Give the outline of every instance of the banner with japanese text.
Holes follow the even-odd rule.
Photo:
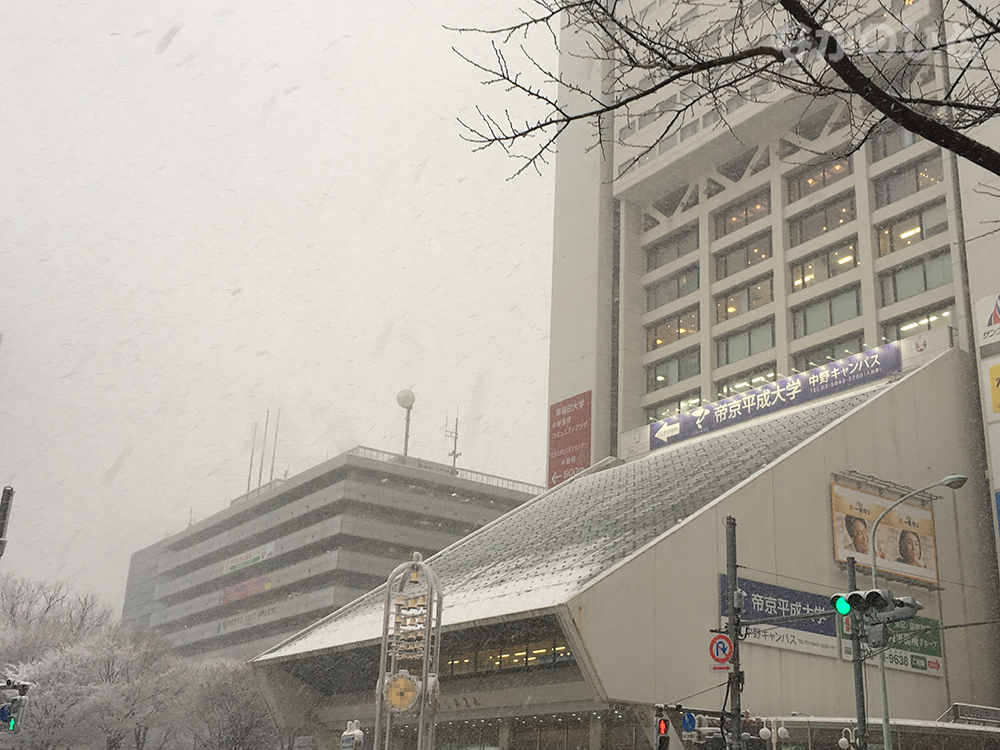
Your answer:
[[[811,593],[760,582],[740,577],[738,582],[740,590],[744,591],[744,606],[742,617],[746,625],[747,636],[744,643],[833,657],[838,656],[837,635],[835,617],[831,614],[821,618],[796,620],[789,623],[753,625],[750,621],[760,619],[808,614],[830,610],[829,598],[825,595]],[[721,624],[725,627],[729,613],[727,576],[723,573],[720,577]]]
[[[547,486],[551,488],[589,467],[591,458],[591,390],[564,400],[550,406],[549,443]]]
[[[847,556],[854,556],[858,566],[872,567],[872,548],[878,556],[878,568],[880,572],[888,572],[931,583],[937,583],[936,552],[933,512],[931,508],[904,502],[885,516],[876,531],[877,539],[870,540],[871,528],[878,517],[897,498],[887,498],[833,481],[831,489],[835,559],[845,563]]]
[[[902,361],[899,342],[893,342],[883,346],[750,390],[653,423],[649,432],[649,449],[653,450],[756,418],[767,415],[845,390],[882,379],[901,369]]]

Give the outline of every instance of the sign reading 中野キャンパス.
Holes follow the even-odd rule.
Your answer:
[[[838,561],[845,562],[848,556],[853,556],[859,566],[872,567],[872,549],[876,550],[879,571],[888,572],[932,583],[937,583],[936,554],[933,513],[931,508],[903,503],[886,515],[876,530],[877,539],[870,539],[870,530],[878,516],[896,500],[834,482],[831,489],[833,512],[835,556]]]
[[[807,615],[811,613],[827,612],[831,609],[828,596],[801,591],[739,577],[738,581],[739,587],[744,593],[742,619],[746,629],[746,643],[833,657],[838,655],[835,617],[831,614],[813,619],[802,619],[789,622],[755,625],[751,621],[779,617]],[[727,575],[720,574],[721,622],[724,628],[729,614]]]
[[[653,423],[649,429],[649,449],[652,450],[755,418],[764,416],[851,388],[879,380],[901,369],[902,361],[899,342],[893,342],[883,346],[839,360],[807,372],[796,374],[775,383],[768,383],[749,391]]]
[[[589,467],[591,458],[591,390],[564,400],[550,406],[549,447],[547,486],[551,488]]]

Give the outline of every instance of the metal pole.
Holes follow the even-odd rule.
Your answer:
[[[868,739],[867,720],[865,706],[863,664],[861,648],[860,630],[863,620],[859,614],[852,614],[850,618],[851,629],[852,657],[856,703],[857,725],[857,744],[858,750],[868,750]],[[847,558],[848,584],[849,590],[853,591],[857,589],[855,559],[852,555]]]
[[[263,463],[265,454],[266,442],[269,420],[269,409],[266,414],[265,426],[262,444],[262,449],[258,483],[258,490],[262,485]]]
[[[886,508],[877,518],[872,527],[870,538],[870,544],[872,560],[872,589],[878,588],[877,577],[877,550],[876,531],[883,518],[891,511],[906,500],[922,492],[941,486],[946,486],[954,490],[959,488],[965,484],[966,477],[959,475],[949,475],[943,479],[911,492],[905,495]],[[885,667],[884,649],[879,649],[879,675],[881,684],[883,736],[884,750],[892,750],[892,744]]]
[[[406,407],[405,431],[404,436],[404,448],[403,455],[405,458],[408,454],[408,447],[410,428],[411,407]]]
[[[251,489],[252,473],[255,445],[258,423],[255,423],[254,432],[252,440],[252,444],[250,460],[250,465],[248,474],[247,497],[249,497],[250,489]]]
[[[737,569],[736,519],[728,515],[725,519],[726,529],[727,568],[729,616],[727,629],[729,637],[732,642],[732,670],[729,676],[731,703],[731,724],[732,740],[731,747],[735,750],[743,750],[741,693],[744,675],[740,672],[739,649],[740,614],[742,609],[742,597],[738,590]]]

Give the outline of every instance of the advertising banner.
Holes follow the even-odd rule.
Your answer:
[[[745,644],[755,644],[782,649],[827,656],[835,658],[838,653],[835,616],[831,614],[821,619],[807,619],[781,624],[748,625]],[[783,616],[799,615],[830,610],[829,596],[796,590],[739,577],[739,587],[745,594],[742,617],[744,621]],[[725,627],[729,613],[727,576],[723,574],[720,578],[721,625]]]
[[[269,573],[225,588],[221,593],[220,604],[223,604],[241,599],[270,590],[272,583],[272,574]]]
[[[282,606],[287,609],[287,604],[281,606],[277,603],[266,607],[238,614],[220,621],[216,625],[216,633],[223,633],[243,629],[255,625],[279,619],[279,612]]]
[[[223,574],[229,573],[270,558],[274,556],[275,548],[275,542],[271,541],[245,552],[229,558],[223,563]]]
[[[901,369],[900,342],[893,342],[883,346],[757,388],[654,423],[650,427],[649,446],[651,450],[770,414],[845,390],[882,379]]]
[[[589,467],[591,455],[591,390],[559,402],[550,406],[549,456],[548,461],[548,488],[553,487]]]
[[[939,621],[930,618],[914,617],[913,619],[896,622],[889,625],[894,634],[891,641],[892,647],[886,650],[885,656],[886,667],[940,677],[944,676],[944,662]],[[853,646],[850,636],[850,618],[841,618],[842,648],[842,659],[852,660]],[[866,662],[875,665],[878,661],[877,654],[866,657]],[[868,650],[866,644],[861,642],[863,653]]]
[[[878,571],[889,572],[931,583],[937,583],[935,535],[932,509],[906,503],[901,504],[884,518],[877,529],[877,539],[870,540],[870,528],[881,513],[896,500],[853,488],[834,482],[831,489],[833,508],[835,558],[844,563],[848,556],[854,556],[858,566],[872,567],[872,547],[878,555]]]

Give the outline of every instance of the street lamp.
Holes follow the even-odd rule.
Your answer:
[[[408,389],[404,389],[399,392],[396,398],[398,405],[406,410],[406,417],[405,426],[403,455],[405,458],[408,454],[408,445],[409,439],[411,410],[415,402],[415,396],[412,391]]]
[[[878,517],[874,523],[870,534],[872,561],[872,588],[877,590],[877,555],[876,532],[880,523],[888,513],[906,500],[913,496],[936,487],[944,486],[955,490],[964,486],[967,481],[966,476],[956,474],[947,476],[940,480],[905,495],[886,508]],[[879,650],[879,671],[882,700],[883,742],[884,750],[892,750],[887,691],[885,672],[884,648]]]

